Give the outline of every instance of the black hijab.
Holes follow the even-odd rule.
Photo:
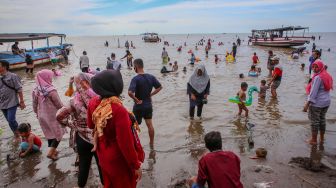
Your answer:
[[[92,90],[93,88],[94,92],[103,98],[108,98],[114,96],[120,96],[123,90],[123,82],[121,73],[119,71],[111,70],[105,70],[96,74],[91,80]]]

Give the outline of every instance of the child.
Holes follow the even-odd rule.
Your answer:
[[[206,182],[208,185],[208,187],[232,188],[244,188],[240,180],[240,160],[237,155],[230,151],[222,151],[222,140],[220,132],[213,131],[206,134],[204,138],[206,148],[211,152],[206,154],[199,161],[198,173],[197,177],[194,177],[189,180],[189,184],[194,188],[204,187]]]
[[[266,81],[265,80],[261,80],[259,93],[259,97],[261,98],[265,98],[266,96],[266,90],[270,88],[270,87],[266,85]]]
[[[259,59],[255,51],[254,54],[252,58],[253,64],[255,65],[259,63]]]
[[[183,72],[186,73],[187,72],[187,68],[185,67],[183,67]]]
[[[249,73],[255,74],[259,73],[258,72],[255,65],[252,65],[249,71]]]
[[[244,74],[242,72],[240,75],[239,73],[239,78],[242,78],[240,79],[244,78]]]
[[[301,70],[303,71],[305,67],[305,64],[303,62],[301,65]]]
[[[175,72],[178,70],[178,66],[177,61],[175,61],[172,69],[174,73]]]
[[[215,58],[215,63],[217,64],[219,61],[218,55],[216,53]]]
[[[39,152],[41,147],[42,143],[39,137],[31,133],[31,125],[28,123],[21,123],[18,128],[19,135],[21,136],[22,140],[21,144],[20,145],[20,157],[24,157],[28,154],[30,153]]]
[[[246,106],[245,107],[246,95],[245,91],[246,93],[248,86],[249,85],[245,82],[242,82],[241,84],[241,88],[238,92],[237,95],[241,104],[238,104],[239,111],[238,115],[240,116],[241,115],[243,110],[245,111],[245,117],[248,117],[248,110]]]
[[[194,53],[191,53],[191,57],[190,62],[191,65],[194,65],[196,59]]]
[[[34,65],[33,62],[31,55],[27,54],[26,55],[26,60],[25,58],[26,66],[26,72],[27,74],[30,70],[31,75],[33,72]]]

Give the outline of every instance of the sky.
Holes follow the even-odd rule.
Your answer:
[[[0,0],[0,33],[39,32],[45,32],[64,33],[70,35],[109,35],[138,34],[146,32],[157,32],[161,34],[214,33],[248,33],[253,29],[262,29],[285,26],[306,26],[310,27],[310,32],[336,32],[336,26],[335,22],[336,16],[336,0]]]

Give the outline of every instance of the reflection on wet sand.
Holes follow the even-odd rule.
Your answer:
[[[201,121],[190,121],[190,124],[188,128],[189,138],[189,145],[192,146],[188,148],[191,156],[194,160],[197,160],[205,153],[206,149],[202,146],[200,146],[204,143],[203,139],[204,135],[204,129]]]

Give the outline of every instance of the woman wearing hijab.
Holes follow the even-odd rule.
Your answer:
[[[95,157],[99,172],[102,184],[103,183],[101,170],[100,169],[98,157],[96,152],[91,152],[93,145],[93,140],[92,131],[87,125],[87,107],[90,99],[98,95],[91,89],[91,79],[92,75],[87,73],[80,73],[70,80],[70,84],[74,83],[76,90],[73,97],[69,101],[67,105],[58,110],[56,117],[61,124],[70,128],[70,146],[78,153],[79,157],[79,164],[78,181],[77,183],[79,187],[85,187],[88,177],[91,165],[91,161],[93,156]]]
[[[320,131],[320,143],[324,143],[324,137],[326,126],[326,119],[325,117],[329,107],[330,103],[330,90],[333,89],[333,79],[329,73],[325,70],[325,66],[321,60],[317,60],[313,63],[312,68],[315,74],[313,75],[312,80],[306,87],[306,92],[308,95],[308,97],[304,107],[304,112],[308,112],[308,116],[311,122],[311,126],[312,136],[308,142],[313,145],[317,143],[317,139],[318,131]]]
[[[93,77],[91,81],[92,88],[99,96],[92,98],[89,103],[87,113],[88,116],[87,121],[88,127],[95,130],[95,134],[98,134],[97,152],[100,166],[102,171],[104,182],[104,187],[109,188],[135,188],[138,180],[141,178],[141,164],[144,159],[144,153],[140,142],[134,127],[134,119],[123,105],[119,97],[123,90],[123,82],[122,77],[119,71],[111,70],[104,70]],[[109,83],[105,81],[109,79]]]
[[[56,113],[58,109],[62,108],[63,105],[60,99],[56,89],[52,84],[52,79],[54,75],[54,71],[43,69],[37,73],[35,78],[36,86],[32,93],[33,109],[37,116],[38,120],[46,139],[48,139],[48,147],[50,148],[47,157],[53,160],[57,160],[57,155],[58,153],[56,149],[63,136],[65,132],[65,129],[63,129],[56,119]]]
[[[190,106],[189,115],[192,120],[194,118],[195,108],[197,105],[197,115],[200,119],[201,118],[203,105],[207,103],[207,96],[209,95],[210,89],[210,79],[209,75],[208,75],[204,65],[199,65],[195,70],[193,74],[190,78],[188,84],[187,90],[187,94],[189,95]]]

